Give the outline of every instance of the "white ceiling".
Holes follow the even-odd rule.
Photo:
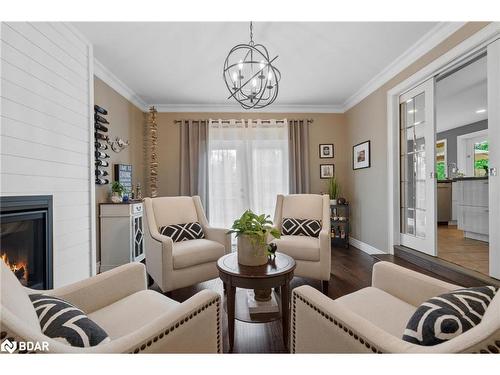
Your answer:
[[[222,65],[227,54],[234,45],[249,40],[248,23],[214,22],[160,22],[89,22],[85,23],[72,23],[94,44],[94,57],[119,79],[145,103],[178,106],[204,106],[234,104],[227,99],[228,94],[222,79]],[[292,22],[256,22],[254,26],[254,41],[264,44],[272,56],[279,55],[276,65],[282,72],[279,95],[275,105],[302,106],[327,106],[342,108],[348,100],[397,59],[412,51],[417,43],[432,37],[432,33],[440,24],[433,22],[330,22],[326,23]]]
[[[436,124],[437,132],[440,132],[487,119],[487,112],[479,113],[475,112],[480,109],[487,109],[487,76],[486,56],[463,68],[436,83]]]

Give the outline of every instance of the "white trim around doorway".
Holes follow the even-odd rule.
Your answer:
[[[400,244],[400,231],[399,224],[400,220],[399,199],[399,166],[399,96],[421,83],[447,69],[479,51],[495,40],[500,38],[500,22],[493,22],[488,25],[411,76],[391,89],[387,93],[387,138],[388,142],[387,153],[388,182],[389,222],[388,236],[389,252],[394,254],[394,246]]]

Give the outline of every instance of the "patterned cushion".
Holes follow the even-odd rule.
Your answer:
[[[201,239],[205,238],[202,226],[197,222],[192,222],[194,223],[177,224],[165,226],[159,228],[159,232],[163,235],[170,237],[174,242],[179,242],[188,240]]]
[[[404,332],[403,340],[417,345],[430,346],[442,343],[455,337],[467,331],[480,323],[487,308],[497,292],[497,288],[490,286],[483,286],[457,290],[432,298],[425,302],[418,308],[410,319]]]
[[[285,235],[308,236],[311,237],[318,237],[322,227],[320,220],[308,219],[284,218],[282,222],[282,234]]]
[[[37,313],[42,332],[47,336],[69,345],[79,347],[90,347],[111,341],[105,331],[93,321],[89,319],[85,313],[71,304],[61,299],[43,294],[33,294],[29,296]]]

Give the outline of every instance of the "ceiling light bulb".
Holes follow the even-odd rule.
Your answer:
[[[238,67],[240,71],[243,69],[243,61],[241,60],[239,60]]]
[[[234,70],[232,73],[232,79],[235,83],[237,80],[238,75],[237,74]]]
[[[486,111],[486,109],[483,108],[476,110],[477,115],[478,114],[487,112]]]
[[[265,63],[264,60],[261,60],[259,65],[260,69],[263,69],[265,67]]]
[[[268,80],[271,81],[273,77],[273,73],[270,71],[268,74]]]
[[[253,79],[252,80],[252,86],[255,87],[257,86],[257,82],[255,78]]]

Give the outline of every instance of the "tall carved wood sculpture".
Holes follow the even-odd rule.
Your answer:
[[[151,197],[156,197],[158,194],[157,188],[158,180],[158,164],[157,145],[158,139],[157,128],[157,112],[154,106],[150,108],[148,121],[149,137],[150,152],[149,153],[149,189]]]

